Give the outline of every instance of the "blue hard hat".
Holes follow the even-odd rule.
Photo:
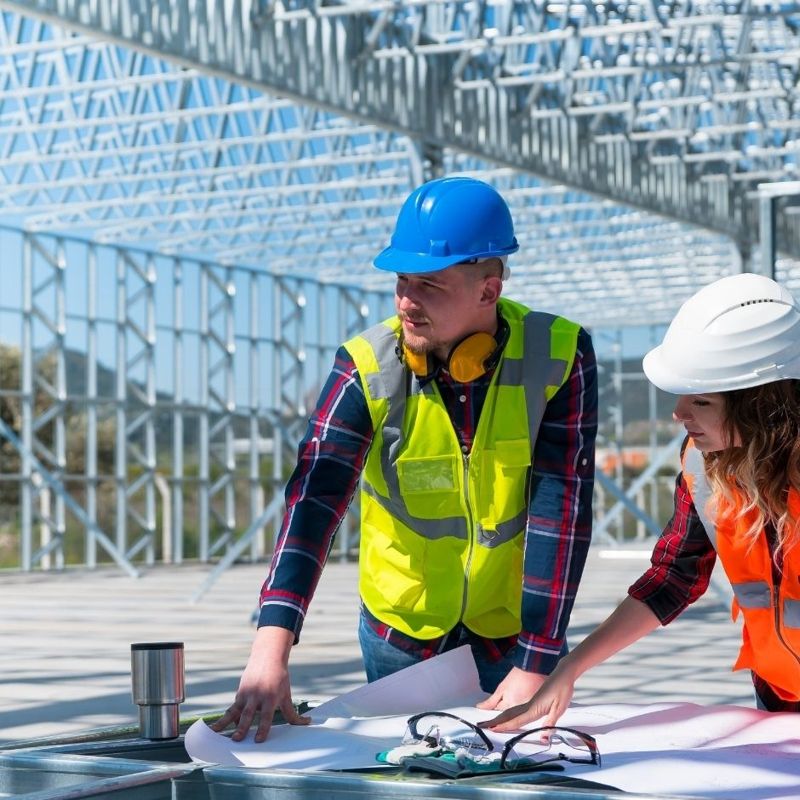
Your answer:
[[[507,204],[498,192],[485,182],[470,177],[446,177],[428,182],[414,190],[401,208],[390,245],[375,258],[374,265],[381,270],[412,274],[437,271],[471,259],[505,256],[517,251],[519,246],[514,235],[513,224]]]

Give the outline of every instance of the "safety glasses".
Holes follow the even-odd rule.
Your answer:
[[[601,765],[601,757],[595,738],[584,732],[564,727],[542,727],[524,731],[505,742],[499,765],[501,769],[513,770],[533,763],[537,765],[555,761],[565,761],[578,764]]]
[[[501,752],[498,767],[502,770],[522,769],[557,761],[600,766],[601,758],[596,740],[589,734],[570,728],[554,726],[526,730],[506,741]],[[421,712],[408,719],[403,744],[419,743],[446,753],[462,753],[476,760],[496,752],[495,747],[484,731],[474,724],[448,712]]]
[[[475,725],[448,712],[422,712],[407,719],[407,727],[403,739],[403,744],[423,743],[432,748],[438,748],[448,752],[465,751],[469,754],[484,754],[494,750],[494,745],[484,732]]]

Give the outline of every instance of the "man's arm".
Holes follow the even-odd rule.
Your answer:
[[[525,544],[522,605],[522,627],[514,659],[516,666],[527,672],[547,675],[554,669],[564,644],[567,627],[591,541],[594,469],[598,398],[596,359],[590,336],[582,328],[578,336],[576,356],[568,379],[547,405],[534,449],[529,512]]]
[[[286,511],[277,540],[268,576],[262,587],[258,631],[233,704],[212,728],[219,731],[234,722],[237,726],[232,738],[239,740],[244,736],[255,718],[260,718],[255,741],[263,741],[267,736],[275,708],[280,708],[287,720],[298,725],[304,722],[292,705],[288,663],[291,646],[298,641],[304,618],[334,540],[335,534],[353,497],[372,438],[372,423],[356,367],[346,350],[340,348],[298,450],[297,465],[286,487]]]
[[[373,435],[371,419],[357,369],[346,350],[340,348],[336,355],[334,367],[327,380],[299,447],[297,465],[286,487],[286,511],[276,543],[269,573],[261,591],[258,626],[273,625],[293,630],[297,643],[306,612],[333,543],[334,537],[353,497]]]
[[[480,705],[484,708],[499,709],[527,701],[557,664],[565,639],[566,630],[591,540],[592,514],[591,504],[594,476],[594,449],[597,427],[597,372],[594,350],[589,334],[581,329],[578,335],[576,355],[568,379],[546,406],[534,448],[529,509],[525,543],[521,617],[522,627],[513,656],[515,666],[493,695]]]

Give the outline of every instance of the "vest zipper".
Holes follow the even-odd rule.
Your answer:
[[[465,566],[461,609],[458,621],[462,621],[467,607],[469,577],[471,566],[471,562],[474,549],[473,517],[470,505],[469,476],[469,455],[465,453],[462,456],[464,471],[463,470],[464,484],[464,493],[468,526],[468,554]]]
[[[782,628],[780,606],[780,589],[782,577],[781,573],[776,569],[773,562],[772,568],[773,576],[773,601],[775,628],[776,635],[778,639],[785,648],[800,665],[800,656],[788,643],[782,635]]]

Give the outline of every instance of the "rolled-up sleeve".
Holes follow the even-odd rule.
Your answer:
[[[674,513],[657,542],[651,557],[651,567],[627,590],[630,596],[645,603],[665,626],[707,591],[716,558],[716,553],[697,513],[682,473],[677,477],[674,498]]]

